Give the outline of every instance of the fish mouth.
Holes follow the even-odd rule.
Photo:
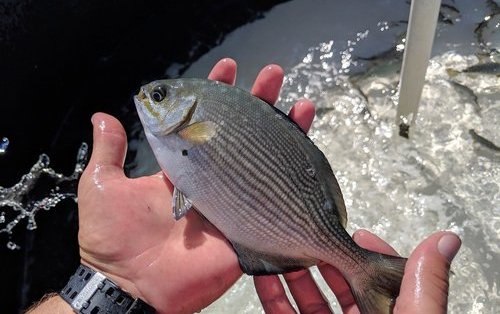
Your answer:
[[[145,114],[144,109],[150,105],[150,101],[147,95],[144,91],[143,87],[141,87],[139,93],[133,97],[136,107],[138,112],[143,113]]]
[[[148,98],[142,87],[141,87],[139,92],[138,95],[135,96],[136,100],[143,103],[148,101]]]
[[[149,105],[149,100],[147,96],[142,87],[141,87],[139,92],[138,94],[134,96],[134,102],[140,119],[143,124],[144,124],[144,115],[146,114],[144,111],[144,107],[148,105]]]

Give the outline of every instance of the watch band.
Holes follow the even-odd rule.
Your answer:
[[[135,299],[129,294],[122,290],[113,282],[102,274],[84,265],[80,265],[65,287],[59,293],[64,300],[69,303],[76,313],[91,314],[152,314],[156,312],[154,308],[149,305],[139,298]]]

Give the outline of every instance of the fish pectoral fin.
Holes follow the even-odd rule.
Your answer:
[[[173,215],[176,220],[178,220],[182,218],[193,206],[192,207],[192,202],[181,192],[175,186],[172,201]]]
[[[269,254],[256,251],[235,242],[231,241],[233,247],[237,254],[241,269],[245,273],[249,275],[261,275],[280,274],[306,268],[315,264],[315,260],[296,259],[276,254]]]
[[[191,143],[196,144],[200,144],[204,143],[208,141],[216,135],[217,129],[217,124],[211,121],[204,121],[200,122],[196,122],[187,126],[183,128],[177,132],[180,137],[185,140]]]

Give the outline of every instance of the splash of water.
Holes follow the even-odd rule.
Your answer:
[[[0,142],[0,155],[5,153],[8,147],[9,143],[9,142],[8,138],[5,137],[4,136]]]
[[[78,180],[85,167],[88,155],[88,144],[82,143],[77,154],[75,167],[73,173],[68,176],[58,173],[50,167],[50,158],[45,154],[41,154],[38,160],[31,168],[29,172],[21,177],[20,181],[11,187],[5,188],[0,186],[0,219],[0,233],[5,233],[10,237],[6,247],[13,250],[21,248],[17,244],[10,240],[12,234],[15,227],[23,221],[26,221],[26,229],[33,230],[37,228],[35,217],[40,210],[49,210],[65,199],[71,198],[76,202],[77,200],[75,184]],[[35,200],[33,200],[30,194],[42,177],[46,177],[50,179],[53,185],[49,192]],[[5,150],[9,144],[5,137],[3,143],[8,143],[0,148]],[[6,213],[9,212],[13,215],[13,219],[6,219]]]

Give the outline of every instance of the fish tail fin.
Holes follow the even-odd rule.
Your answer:
[[[364,275],[354,278],[350,278],[349,283],[357,305],[361,313],[367,313],[372,314],[377,313],[392,313],[394,302],[399,294],[401,284],[407,259],[400,257],[387,255],[368,251],[368,257],[370,262],[368,268],[363,271]]]

